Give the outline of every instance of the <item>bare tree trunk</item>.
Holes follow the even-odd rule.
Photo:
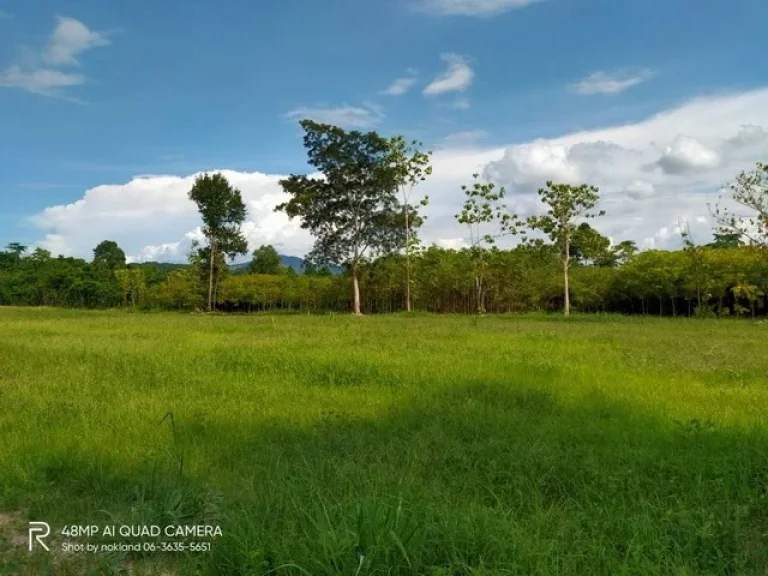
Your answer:
[[[483,298],[482,289],[482,280],[480,276],[476,274],[475,278],[476,298],[477,314],[484,314]]]
[[[353,288],[354,294],[353,313],[357,316],[361,316],[360,295],[358,276],[358,272],[356,266],[353,269]]]
[[[570,305],[569,282],[569,273],[570,256],[569,252],[570,248],[570,238],[566,236],[565,243],[565,248],[563,264],[564,274],[564,316],[570,316]]]
[[[213,295],[213,308],[215,311],[217,300],[218,290],[220,275],[221,272],[218,266],[215,269],[215,279]]]
[[[209,261],[210,262],[209,269],[209,280],[208,303],[208,310],[209,312],[213,311],[213,292],[214,270],[215,246],[216,242],[214,237],[212,237],[210,242]]]
[[[408,206],[406,201],[404,210],[406,234],[406,312],[412,312],[411,293],[411,271],[410,248],[410,226],[408,214]]]

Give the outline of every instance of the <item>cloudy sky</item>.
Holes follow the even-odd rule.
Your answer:
[[[252,247],[271,242],[284,254],[304,256],[313,239],[272,208],[284,199],[277,183],[282,175],[307,171],[298,120],[307,117],[351,128],[418,138],[434,151],[434,176],[422,188],[431,198],[424,240],[447,246],[461,246],[467,234],[452,218],[461,204],[461,187],[476,171],[508,188],[508,204],[524,215],[540,210],[534,191],[548,179],[599,185],[606,214],[595,226],[615,240],[631,239],[646,247],[672,247],[679,244],[678,223],[688,221],[698,242],[708,241],[711,225],[706,204],[716,201],[720,187],[759,160],[768,161],[768,69],[762,56],[768,52],[768,3],[763,0],[349,0],[214,1],[106,2],[99,0],[0,0],[0,245],[15,241],[85,258],[100,240],[115,239],[134,260],[182,260],[200,228],[195,208],[186,196],[196,173],[221,169],[242,192],[250,213],[244,229]]]

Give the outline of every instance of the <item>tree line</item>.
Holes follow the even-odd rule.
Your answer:
[[[147,263],[126,264],[125,254],[115,242],[106,240],[96,247],[91,262],[12,244],[0,253],[0,304],[84,307],[123,307],[246,312],[266,310],[351,311],[356,314],[419,310],[447,313],[478,313],[561,309],[567,316],[571,310],[690,316],[765,315],[768,295],[768,165],[758,163],[755,170],[740,174],[726,192],[742,212],[734,212],[720,201],[709,208],[715,222],[715,241],[705,246],[696,245],[683,225],[681,251],[639,250],[633,241],[613,243],[588,223],[601,214],[599,188],[588,184],[576,185],[548,182],[538,191],[545,212],[523,218],[504,204],[506,191],[474,174],[472,183],[462,186],[464,201],[455,219],[467,229],[469,245],[458,250],[422,246],[419,236],[429,199],[413,197],[418,185],[431,175],[430,152],[400,136],[388,138],[305,120],[301,122],[309,163],[321,176],[293,175],[279,181],[289,200],[275,208],[300,222],[316,239],[301,275],[282,267],[276,249],[267,245],[255,250],[247,267],[230,265],[237,256],[247,254],[248,245],[240,229],[247,215],[241,193],[220,174],[199,175],[188,195],[199,208],[205,242],[193,245],[186,265]],[[518,237],[517,246],[507,251],[496,246],[502,237]]]

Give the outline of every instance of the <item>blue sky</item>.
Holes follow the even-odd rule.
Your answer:
[[[763,55],[768,53],[768,4],[763,0],[399,0],[165,1],[148,3],[89,0],[0,1],[0,245],[14,240],[87,257],[93,238],[80,232],[83,226],[114,233],[132,255],[179,258],[196,225],[187,207],[175,207],[185,178],[201,170],[227,169],[236,174],[279,175],[306,169],[297,119],[306,116],[388,134],[403,133],[443,152],[436,164],[467,166],[467,179],[477,165],[519,190],[520,210],[530,206],[528,175],[594,176],[606,182],[608,194],[630,194],[633,186],[651,190],[644,201],[664,200],[673,186],[701,195],[706,184],[714,192],[728,174],[760,159],[768,160],[763,99],[768,77]],[[656,182],[628,169],[623,183],[616,172],[578,164],[571,147],[601,141],[636,150],[650,146],[661,154]],[[280,193],[273,181],[264,188],[243,176],[244,193],[252,204],[253,242],[272,241],[296,252],[305,249],[308,240],[264,207]],[[649,133],[643,142],[625,145],[620,127],[647,126],[650,118],[677,110],[680,131]],[[438,205],[438,226],[426,236],[447,245],[459,245],[463,234],[449,222],[455,193],[446,193],[444,206]],[[637,227],[637,241],[650,240],[677,217],[698,218],[685,207],[681,214]],[[661,161],[666,153],[712,174],[710,181]],[[693,99],[709,98],[708,112],[695,122],[686,116]],[[750,146],[725,150],[745,126],[752,127]],[[459,186],[460,175],[446,169],[433,186]],[[149,174],[181,179],[169,193],[168,179],[134,178]],[[149,218],[138,224],[132,206],[145,206]],[[719,117],[716,134],[696,125]],[[605,223],[608,230],[626,230],[626,223],[616,220]],[[601,165],[622,166],[623,159],[613,156]],[[750,101],[734,111],[738,97]],[[589,134],[576,143],[573,134]],[[148,248],[179,245],[157,251]]]

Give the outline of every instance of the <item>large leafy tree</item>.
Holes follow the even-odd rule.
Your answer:
[[[302,228],[309,230],[315,238],[315,244],[308,258],[314,262],[349,267],[353,280],[353,309],[355,314],[361,314],[359,275],[361,265],[366,257],[394,252],[402,244],[403,230],[400,218],[400,206],[397,198],[398,174],[392,167],[392,153],[390,141],[373,132],[346,131],[341,128],[304,119],[300,124],[305,131],[304,144],[307,151],[309,164],[322,173],[321,177],[294,175],[280,181],[282,188],[291,197],[289,201],[275,208],[293,218],[300,217]]]
[[[409,145],[403,136],[397,136],[391,139],[392,150],[391,167],[395,170],[402,204],[403,219],[405,234],[404,244],[406,265],[406,311],[410,312],[412,308],[412,299],[411,295],[412,285],[412,254],[418,248],[419,240],[413,229],[420,227],[426,218],[419,213],[419,209],[428,205],[428,195],[421,198],[415,206],[411,204],[414,188],[432,174],[432,167],[430,163],[431,150],[424,153],[421,149],[422,143],[413,140]]]
[[[93,251],[93,264],[99,267],[103,267],[111,271],[114,271],[126,267],[126,257],[124,252],[115,241],[109,240],[104,240],[97,245]]]
[[[219,268],[215,265],[223,254],[233,259],[238,254],[247,254],[247,242],[240,229],[247,213],[240,191],[232,186],[221,173],[211,174],[203,174],[198,177],[189,193],[189,198],[197,204],[203,223],[203,232],[208,243],[207,247],[203,248],[204,254],[199,255],[205,259],[208,266],[208,295],[207,306],[209,311],[214,310],[214,280]]]
[[[559,184],[548,181],[545,188],[539,189],[538,193],[541,201],[547,208],[546,214],[529,217],[526,222],[530,229],[540,231],[547,235],[560,250],[562,255],[564,287],[564,312],[566,316],[570,315],[570,304],[569,271],[571,259],[571,247],[579,222],[605,213],[594,211],[599,201],[598,187],[586,184],[579,185]]]
[[[252,274],[275,275],[279,274],[282,270],[281,257],[273,246],[269,245],[263,245],[253,251],[252,260],[249,266],[249,270]]]

